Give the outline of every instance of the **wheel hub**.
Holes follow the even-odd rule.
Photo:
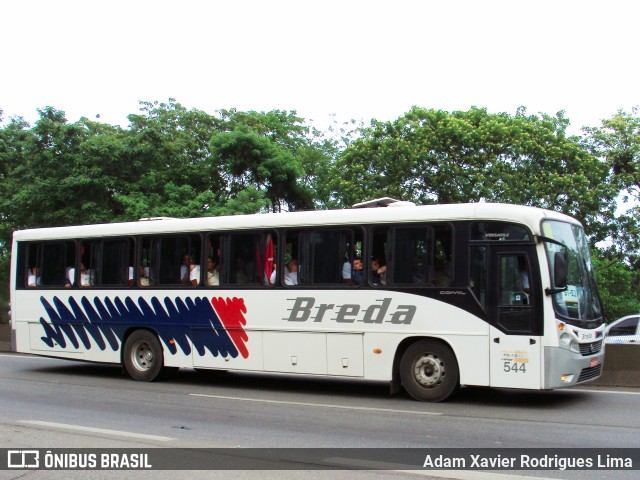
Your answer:
[[[420,357],[414,365],[413,371],[415,379],[418,383],[424,387],[431,388],[438,386],[443,380],[445,373],[444,363],[436,356],[432,354],[428,354]]]
[[[132,359],[134,364],[138,370],[147,370],[150,368],[153,361],[153,353],[150,347],[145,343],[140,343],[134,350],[133,358]]]

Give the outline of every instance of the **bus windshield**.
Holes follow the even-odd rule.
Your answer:
[[[543,222],[544,236],[556,242],[546,241],[547,258],[551,272],[553,304],[557,317],[570,324],[585,328],[593,328],[603,322],[602,315],[602,310],[595,282],[595,277],[588,244],[583,228],[564,222],[548,220]],[[562,279],[555,278],[557,274],[556,262],[565,262],[566,282]]]

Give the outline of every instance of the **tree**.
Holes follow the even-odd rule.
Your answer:
[[[206,113],[195,109],[189,110],[170,98],[168,103],[141,102],[141,114],[128,116],[131,124],[124,143],[123,160],[124,170],[123,183],[117,197],[124,207],[123,218],[130,219],[155,216],[188,217],[210,215],[215,208],[226,203],[224,174],[214,160],[209,147],[209,139],[220,130],[223,122]]]
[[[617,201],[618,212],[609,218],[609,228],[607,232],[607,245],[611,254],[625,259],[636,271],[640,273],[640,119],[637,108],[633,108],[632,113],[627,113],[621,110],[611,118],[603,121],[601,127],[584,129],[589,134],[588,144],[593,154],[599,157],[605,162],[612,173],[610,183],[619,194]]]
[[[302,120],[296,116],[295,112],[290,113],[279,111],[265,112],[238,112],[234,110],[220,112],[226,123],[226,131],[219,133],[211,139],[210,146],[215,153],[215,157],[226,173],[228,193],[233,197],[252,185],[263,191],[272,211],[309,209],[313,208],[313,193],[310,187],[311,179],[303,165],[309,157],[310,142],[306,137],[308,130],[302,126]]]
[[[605,317],[608,322],[629,314],[640,312],[640,278],[637,271],[621,259],[608,256],[597,250],[592,251],[597,282],[604,309]]]
[[[108,182],[104,177],[109,175],[110,165],[101,157],[90,155],[86,149],[88,137],[98,134],[98,130],[116,131],[115,127],[103,126],[97,130],[84,121],[69,125],[63,112],[50,107],[39,110],[40,118],[29,132],[16,130],[17,124],[10,131],[13,135],[7,148],[7,158],[10,163],[2,208],[8,222],[15,228],[104,222],[112,218],[112,207]]]
[[[485,109],[473,108],[466,112],[452,112],[414,107],[407,114],[392,122],[372,122],[371,126],[363,130],[362,136],[347,147],[337,161],[336,188],[344,205],[379,196],[393,196],[419,203],[504,202],[530,205],[562,211],[583,220],[589,226],[610,213],[615,191],[608,183],[608,166],[586,150],[577,137],[566,138],[567,120],[561,112],[556,116],[528,116],[522,107],[514,117],[507,114],[489,114]]]
[[[22,117],[12,118],[8,125],[0,130],[0,281],[8,281],[9,269],[9,264],[12,235],[14,228],[13,220],[10,209],[12,208],[11,197],[16,187],[16,182],[12,174],[13,169],[20,165],[24,144],[31,134],[29,130],[29,125]]]

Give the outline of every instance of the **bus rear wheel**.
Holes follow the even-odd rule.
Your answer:
[[[439,402],[447,400],[457,389],[459,385],[459,371],[457,361],[452,351],[442,343],[432,340],[420,340],[409,346],[402,356],[400,366],[400,375],[403,387],[415,399],[420,401]]]
[[[153,381],[159,378],[163,368],[163,351],[159,341],[155,335],[149,331],[145,330],[135,330],[127,339],[124,346],[123,355],[123,360],[124,366],[127,372],[134,380],[141,381]]]

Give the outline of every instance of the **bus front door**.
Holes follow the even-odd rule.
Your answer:
[[[488,302],[488,311],[490,318],[490,386],[496,387],[540,389],[541,385],[541,338],[542,332],[540,286],[540,276],[538,272],[534,246],[500,246],[491,247],[489,275]]]

